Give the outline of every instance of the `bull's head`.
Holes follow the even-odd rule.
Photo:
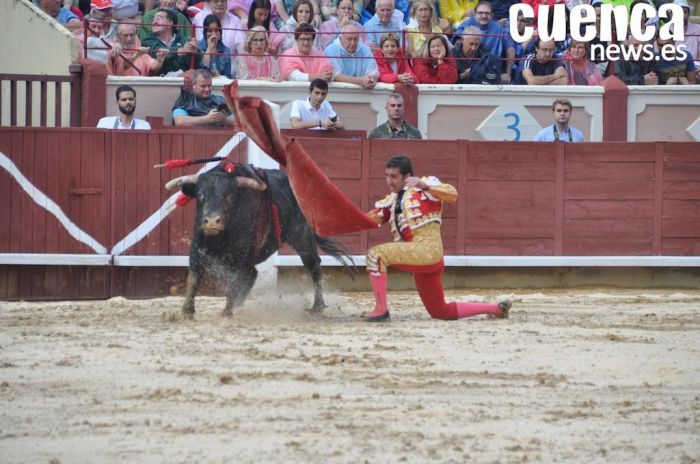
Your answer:
[[[197,224],[205,235],[210,236],[217,235],[225,229],[227,220],[231,220],[235,211],[240,210],[240,189],[248,189],[263,191],[268,187],[258,176],[248,177],[242,174],[250,174],[250,172],[229,174],[221,170],[217,170],[206,174],[185,176],[169,181],[166,186],[170,191],[179,187],[184,195],[197,200],[197,214],[196,218]]]

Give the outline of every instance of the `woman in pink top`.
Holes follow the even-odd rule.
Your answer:
[[[257,26],[261,26],[269,33],[268,44],[269,52],[273,54],[277,54],[280,41],[282,35],[278,33],[277,29],[271,19],[271,10],[272,6],[270,0],[254,0],[251,4],[246,24],[246,29],[249,30]]]
[[[294,31],[299,24],[306,23],[310,24],[313,17],[313,5],[310,0],[297,0],[294,5],[291,15],[285,24],[279,29],[280,33],[279,47],[278,52],[282,53],[286,50],[294,47],[295,43]],[[319,44],[319,37],[317,33],[314,44],[314,47],[323,49]]]
[[[603,77],[598,67],[588,59],[588,44],[571,39],[568,49],[563,56],[564,67],[567,74],[567,85],[602,85]]]
[[[240,54],[236,57],[236,78],[241,79],[267,80],[276,82],[280,80],[280,71],[279,66],[276,60],[266,52],[268,48],[268,35],[263,26],[254,26],[248,33],[246,42],[244,48],[244,53]]]
[[[314,28],[310,24],[304,23],[297,26],[294,34],[296,42],[296,46],[285,51],[280,57],[279,62],[283,80],[302,81],[311,81],[318,78],[329,82],[333,80],[333,68],[329,59],[324,56],[322,51],[313,47],[316,33]]]

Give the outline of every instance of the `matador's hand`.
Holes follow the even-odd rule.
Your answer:
[[[417,177],[409,177],[405,179],[404,185],[407,187],[417,188],[422,190],[426,190],[430,187],[422,181],[421,178]]]

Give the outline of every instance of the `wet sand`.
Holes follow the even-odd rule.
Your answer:
[[[259,292],[229,319],[221,318],[222,298],[198,298],[196,319],[190,322],[179,317],[180,297],[135,301],[120,299],[85,302],[0,302],[0,463],[124,463],[337,462],[341,463],[434,462],[697,462],[700,458],[700,292],[594,289],[570,291],[477,291],[447,292],[448,299],[493,299],[507,294],[515,301],[510,320],[490,320],[482,316],[453,322],[430,321],[415,292],[390,292],[391,323],[366,324],[358,316],[374,303],[370,293],[327,294],[328,307],[320,317],[303,312],[311,295],[284,298]]]

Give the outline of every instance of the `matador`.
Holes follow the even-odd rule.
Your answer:
[[[433,319],[452,320],[482,314],[488,314],[497,318],[507,318],[511,307],[511,300],[506,300],[496,303],[472,302],[445,302],[442,278],[444,268],[443,247],[440,230],[443,204],[456,202],[459,195],[453,186],[442,182],[436,177],[414,177],[412,163],[408,156],[395,156],[386,163],[386,182],[392,192],[375,204],[375,208],[367,214],[379,224],[390,223],[394,242],[381,244],[370,249],[366,257],[366,265],[376,302],[375,309],[364,317],[367,322],[378,322],[388,320],[390,315],[387,303],[387,266],[413,273],[416,286],[424,306]]]

